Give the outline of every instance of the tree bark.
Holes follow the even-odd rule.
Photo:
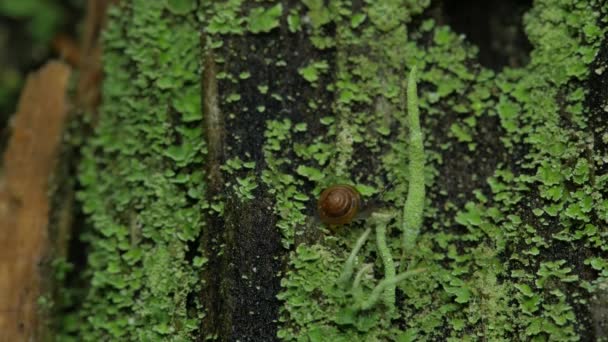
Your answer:
[[[595,340],[605,335],[608,205],[606,164],[608,137],[605,111],[607,6],[601,1],[542,0],[533,2],[423,1],[157,1],[131,0],[114,7],[105,36],[103,102],[95,132],[82,148],[79,200],[88,221],[81,234],[88,261],[78,266],[79,278],[67,288],[64,321],[78,321],[58,333],[86,340],[102,339],[259,341],[282,340],[338,341],[345,340]],[[424,145],[426,193],[423,224],[413,249],[402,246],[404,207],[412,178],[408,170],[409,129],[404,80],[415,65],[419,71],[418,94]],[[395,261],[399,276],[394,306],[368,300],[375,287],[393,283],[394,278],[383,273],[382,260],[390,256],[370,242],[364,243],[354,260],[355,276],[344,286],[338,283],[348,257],[364,230],[376,228],[375,212],[391,218],[378,234]],[[338,227],[323,226],[315,211],[320,190],[335,184],[355,185],[363,198],[362,213],[350,224]]]
[[[28,77],[13,123],[11,139],[5,152],[2,167],[2,180],[0,186],[0,328],[2,341],[25,341],[42,339],[46,335],[44,309],[39,309],[42,297],[48,289],[49,281],[46,276],[49,272],[49,257],[52,247],[48,237],[50,224],[49,218],[51,206],[48,195],[53,184],[51,177],[55,168],[69,107],[66,98],[66,91],[71,69],[65,64],[58,62],[50,62],[38,72]]]

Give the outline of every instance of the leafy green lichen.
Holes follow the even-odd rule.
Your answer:
[[[537,1],[525,17],[526,32],[534,47],[529,65],[519,68],[506,68],[498,73],[478,66],[471,68],[477,52],[447,26],[435,26],[432,20],[425,20],[408,35],[404,25],[428,5],[412,1],[374,2],[361,13],[352,13],[343,2],[307,7],[325,14],[315,23],[310,23],[316,48],[337,47],[335,118],[323,118],[323,123],[331,126],[327,136],[336,138],[336,161],[341,167],[318,168],[314,181],[336,177],[337,172],[360,183],[363,179],[382,190],[384,205],[399,211],[414,175],[406,167],[413,153],[404,153],[410,146],[407,133],[393,134],[391,121],[403,123],[408,119],[400,114],[398,96],[403,80],[402,67],[418,65],[424,90],[419,103],[425,118],[426,155],[425,180],[430,187],[425,220],[415,246],[407,256],[408,264],[427,270],[396,285],[404,299],[396,304],[397,316],[407,323],[400,327],[387,324],[388,312],[378,308],[362,313],[345,312],[355,299],[349,290],[337,295],[315,264],[330,269],[328,262],[340,262],[356,242],[356,237],[369,225],[365,221],[351,224],[347,233],[306,248],[321,249],[333,256],[322,260],[301,258],[302,245],[291,257],[291,268],[283,280],[283,328],[279,335],[286,340],[332,336],[331,340],[435,340],[475,340],[481,338],[492,340],[576,340],[585,335],[586,313],[579,308],[606,282],[604,258],[581,256],[604,254],[605,239],[597,227],[606,224],[606,201],[604,197],[606,178],[593,173],[600,159],[589,144],[589,111],[584,105],[586,91],[581,81],[586,79],[604,33],[606,7],[595,1],[585,3],[563,0]],[[500,126],[495,134],[501,149],[491,152],[519,160],[494,164],[485,174],[472,170],[470,179],[480,186],[457,194],[445,186],[452,181],[437,178],[451,154],[463,142],[468,152],[483,153],[482,123],[496,118]],[[336,27],[336,41],[328,43],[322,31],[315,28],[332,21]],[[372,262],[375,248],[363,248],[359,253],[358,263]],[[444,120],[449,120],[447,139],[433,134]],[[378,161],[357,154],[363,145]],[[367,287],[371,286],[364,271],[356,277]],[[323,294],[319,297],[306,292],[315,286]],[[429,31],[433,40],[419,45]],[[388,236],[399,228],[390,222]],[[397,242],[388,240],[393,250],[401,248]],[[447,170],[444,177],[463,170]],[[442,202],[449,190],[451,201]],[[376,175],[387,175],[388,184]],[[367,320],[363,329],[359,320]]]
[[[266,63],[277,70],[290,66],[304,82],[302,92],[323,89],[333,93],[329,106],[316,98],[298,98],[308,110],[286,118],[264,100],[242,109],[269,118],[259,132],[264,140],[260,160],[228,158],[221,170],[237,179],[230,185],[243,202],[252,200],[253,192],[263,189],[274,198],[273,212],[285,248],[291,252],[282,283],[279,337],[284,340],[324,341],[417,340],[577,340],[589,333],[586,306],[608,281],[605,226],[608,219],[607,176],[598,172],[604,156],[597,154],[588,137],[594,134],[584,85],[606,30],[606,5],[599,1],[539,0],[525,16],[526,33],[534,47],[528,65],[494,72],[477,64],[477,49],[462,35],[421,15],[431,1],[365,1],[358,8],[345,0],[331,1],[309,0],[283,7],[280,3],[250,8],[240,0],[205,4],[197,17],[174,13],[163,4],[144,6],[143,0],[121,7],[107,33],[105,108],[95,136],[86,150],[80,174],[84,188],[80,196],[93,227],[84,234],[91,247],[87,276],[92,282],[78,317],[92,316],[79,329],[89,339],[105,338],[188,339],[195,330],[194,321],[202,315],[184,301],[198,285],[197,271],[207,263],[204,257],[187,258],[188,244],[201,231],[200,210],[209,206],[221,215],[223,203],[206,204],[202,171],[203,151],[197,99],[199,70],[196,29],[200,19],[216,50],[224,46],[223,38],[248,35],[253,39],[284,31],[307,36],[318,54],[295,66],[281,55]],[[373,213],[381,209],[396,219],[424,207],[424,216],[407,225],[422,227],[404,250],[401,220],[387,220],[378,234],[387,238],[374,246],[359,238],[375,226],[371,215],[331,233],[313,217],[314,200],[323,188],[336,183],[356,184]],[[418,70],[422,140],[418,141],[402,97],[405,76],[416,66]],[[253,87],[256,96],[276,100],[284,109],[296,94],[282,93],[265,80]],[[231,85],[253,80],[259,71],[218,72],[218,79]],[[402,252],[394,276],[385,267],[384,251]],[[246,97],[231,88],[222,103],[238,106]],[[405,199],[412,195],[424,201],[404,210]],[[159,277],[167,269],[176,270],[177,280]],[[425,197],[414,186],[426,184]],[[237,112],[225,114],[232,120],[239,120]],[[344,278],[352,279],[352,286],[343,286]],[[302,238],[312,230],[315,240]]]
[[[135,0],[110,9],[110,22],[105,34],[103,104],[94,134],[83,149],[83,157],[79,169],[79,179],[83,189],[77,194],[89,222],[80,238],[88,245],[86,269],[80,276],[87,285],[81,298],[73,298],[74,313],[65,317],[61,339],[82,341],[109,340],[183,341],[195,338],[204,311],[199,301],[192,297],[200,287],[199,272],[206,262],[194,244],[202,230],[202,214],[206,207],[203,162],[205,149],[201,122],[199,38],[191,33],[196,31],[198,22],[194,15],[194,2],[152,2]]]
[[[255,8],[251,10],[248,19],[248,30],[254,33],[268,32],[275,28],[279,26],[279,20],[281,16],[283,9],[282,5],[283,4],[279,3],[274,6],[267,9],[261,7]]]

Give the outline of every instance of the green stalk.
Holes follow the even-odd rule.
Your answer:
[[[354,268],[354,263],[357,255],[359,251],[366,241],[371,231],[372,230],[368,228],[358,239],[354,248],[345,263],[342,274],[338,280],[338,284],[340,284],[344,286],[347,285],[348,281],[352,276]]]
[[[382,293],[389,287],[394,287],[398,283],[402,281],[407,278],[422,272],[426,269],[417,269],[415,270],[403,272],[392,278],[387,278],[381,281],[372,291],[372,292],[366,301],[362,302],[357,309],[364,310],[368,310],[376,305]]]
[[[376,239],[378,252],[384,265],[385,279],[391,279],[395,277],[396,272],[393,258],[386,242],[386,226],[388,225],[391,216],[386,214],[374,213],[372,217],[376,224]],[[393,309],[395,302],[395,285],[387,286],[383,296],[385,302],[388,308]]]
[[[413,67],[408,77],[407,94],[407,104],[409,131],[409,145],[408,149],[409,159],[409,185],[407,198],[404,207],[402,219],[403,238],[404,252],[413,250],[422,224],[425,194],[424,173],[424,160],[425,160],[423,143],[419,117],[419,106],[418,102],[416,78],[417,68]]]

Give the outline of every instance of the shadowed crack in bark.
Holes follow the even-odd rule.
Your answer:
[[[281,237],[276,227],[275,216],[266,214],[273,206],[272,199],[265,194],[267,190],[258,188],[255,194],[255,199],[242,202],[229,185],[231,182],[223,175],[220,167],[226,161],[225,119],[219,105],[217,78],[217,68],[212,51],[204,49],[205,41],[203,36],[204,66],[202,86],[203,109],[208,152],[207,159],[208,191],[207,196],[213,202],[223,201],[224,205],[223,215],[211,212],[207,216],[207,225],[204,229],[202,240],[204,252],[209,261],[203,273],[204,287],[202,298],[206,313],[202,326],[201,340],[214,334],[221,341],[270,341],[276,339],[277,320],[279,303],[276,295],[280,289],[280,280],[278,274],[282,267],[282,260],[278,257],[282,252]]]

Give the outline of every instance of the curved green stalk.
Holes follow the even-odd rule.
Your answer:
[[[372,229],[368,228],[358,239],[355,246],[352,251],[345,263],[342,274],[338,280],[338,284],[346,285],[348,281],[352,276],[354,268],[354,264],[356,256],[363,245],[366,241]]]
[[[373,269],[373,265],[371,264],[365,264],[357,273],[353,282],[353,286],[352,287],[353,291],[357,291],[359,288],[361,280],[364,274]]]
[[[424,174],[424,150],[419,117],[419,113],[416,78],[417,68],[413,67],[408,77],[407,94],[407,104],[409,131],[409,146],[408,150],[409,158],[409,185],[407,199],[404,207],[402,219],[403,239],[404,251],[410,251],[414,248],[422,223],[425,193]]]
[[[376,239],[378,251],[384,265],[385,279],[391,279],[395,277],[396,272],[393,258],[386,242],[386,227],[388,224],[391,216],[386,214],[374,213],[372,216],[376,224]],[[388,308],[393,308],[395,303],[395,285],[387,286],[383,296],[385,302]]]
[[[424,271],[426,269],[417,269],[415,270],[403,272],[394,277],[390,278],[386,278],[379,283],[372,291],[368,299],[361,303],[357,308],[361,310],[367,310],[371,308],[376,305],[382,293],[389,287],[394,287],[398,283],[409,277]]]

